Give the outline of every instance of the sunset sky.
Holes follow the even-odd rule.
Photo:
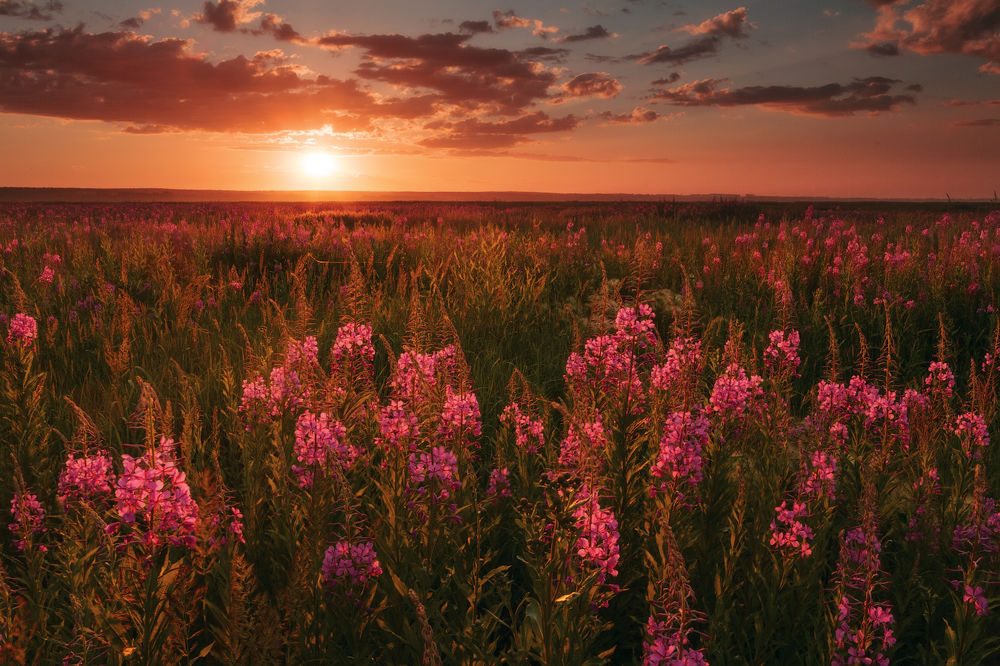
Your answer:
[[[762,195],[986,198],[1000,188],[1000,0],[773,0],[756,2],[609,0],[500,4],[479,0],[350,2],[337,0],[104,1],[0,0],[0,186],[469,191],[494,190],[650,193],[751,193]]]

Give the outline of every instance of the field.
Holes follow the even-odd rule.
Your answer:
[[[345,204],[2,204],[0,218],[0,514],[0,662],[33,664],[312,663],[443,664],[975,664],[1000,662],[1000,459],[994,445],[1000,384],[1000,212],[987,206],[722,203]]]

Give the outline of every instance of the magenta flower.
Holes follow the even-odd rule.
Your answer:
[[[521,411],[520,406],[516,403],[511,403],[504,410],[500,418],[501,423],[513,425],[515,433],[515,443],[518,448],[529,454],[538,452],[544,446],[544,427],[541,419],[534,419]]]
[[[72,501],[89,502],[104,496],[110,496],[114,479],[111,459],[106,452],[102,451],[95,454],[76,458],[72,453],[68,455],[65,465],[58,482],[58,496],[61,503],[66,504]]]
[[[667,416],[664,432],[659,444],[659,451],[650,472],[654,478],[663,480],[657,488],[662,492],[668,492],[668,488],[675,489],[682,483],[694,488],[702,479],[703,458],[701,454],[709,439],[709,421],[701,414],[688,411],[674,412]]]
[[[346,470],[353,465],[358,456],[357,450],[346,442],[347,431],[343,424],[333,419],[326,413],[316,414],[306,411],[298,418],[295,430],[294,452],[299,463],[292,466],[292,470],[298,479],[299,487],[304,488],[312,487],[316,472],[322,472],[333,466]]]
[[[756,412],[761,408],[763,399],[762,378],[757,375],[748,376],[745,370],[736,363],[732,363],[716,381],[710,399],[709,411],[717,414],[724,420],[741,420],[746,416]]]
[[[9,529],[14,536],[14,543],[18,550],[24,551],[33,543],[33,539],[42,535],[46,532],[45,523],[45,512],[35,494],[27,492],[16,492],[11,502],[11,513],[14,521],[8,525]],[[48,549],[43,545],[37,546],[42,553]]]
[[[383,574],[373,543],[369,541],[354,543],[342,541],[328,547],[324,555],[321,572],[323,581],[331,590],[346,589],[349,595],[362,591],[376,578]]]
[[[813,530],[801,520],[809,515],[805,504],[800,502],[793,502],[790,509],[787,501],[783,501],[775,510],[777,514],[776,519],[771,522],[770,526],[772,533],[770,544],[780,549],[786,549],[800,554],[802,558],[808,557],[812,552],[810,541],[814,536]]]
[[[10,320],[7,339],[8,344],[17,344],[23,346],[29,345],[35,341],[38,336],[36,320],[29,315],[22,313],[18,313]]]
[[[779,372],[786,372],[792,375],[796,374],[801,361],[798,353],[800,341],[799,331],[793,329],[787,332],[775,330],[769,334],[769,344],[764,353],[765,361],[768,367]]]

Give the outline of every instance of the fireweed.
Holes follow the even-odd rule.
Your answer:
[[[37,324],[36,320],[31,316],[23,313],[17,313],[10,319],[7,338],[7,344],[15,344],[23,346],[27,346],[33,343],[38,337]]]
[[[515,444],[518,449],[530,454],[536,453],[544,447],[544,426],[541,420],[533,418],[521,410],[521,406],[516,403],[511,403],[504,410],[500,418],[500,422],[514,427]]]
[[[298,419],[295,429],[294,453],[299,464],[292,466],[292,471],[302,489],[312,487],[316,473],[325,473],[333,470],[342,473],[351,468],[359,454],[356,448],[346,441],[347,431],[342,423],[333,419],[326,413],[315,414],[306,410]]]

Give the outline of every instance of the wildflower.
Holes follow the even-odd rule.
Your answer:
[[[300,341],[292,339],[288,343],[285,356],[285,367],[301,372],[304,372],[318,365],[318,350],[317,339],[313,336],[309,336]]]
[[[209,542],[210,548],[217,549],[236,542],[245,545],[243,518],[242,512],[237,507],[227,507],[223,505],[220,510],[212,517],[211,526],[213,534]],[[219,526],[223,527],[221,535],[217,534]]]
[[[16,492],[11,501],[11,513],[14,521],[8,525],[9,529],[14,536],[14,545],[21,551],[26,550],[32,542],[34,537],[42,536],[46,531],[44,526],[45,520],[45,512],[36,495],[26,492]],[[37,546],[42,553],[48,549],[43,545]]]
[[[51,285],[54,280],[55,272],[53,268],[49,266],[45,266],[43,270],[38,279],[38,281],[44,284]]]
[[[536,453],[544,444],[544,427],[541,419],[533,419],[528,415],[523,413],[517,403],[511,403],[504,410],[500,418],[501,422],[509,425],[513,425],[515,433],[515,443],[518,448],[528,453]]]
[[[476,396],[472,393],[463,393],[453,392],[449,386],[446,390],[446,397],[437,432],[438,436],[455,443],[460,443],[464,440],[479,437],[481,433],[481,421],[479,405]]]
[[[762,378],[757,375],[747,376],[746,371],[736,363],[731,363],[716,381],[710,399],[709,411],[718,414],[724,419],[733,419],[740,420],[748,414],[756,411],[760,408],[763,397]]]
[[[815,450],[810,457],[808,473],[803,484],[803,490],[805,494],[817,499],[825,498],[831,500],[835,499],[835,476],[837,468],[836,458],[831,454],[821,450]]]
[[[8,344],[15,343],[24,346],[29,345],[37,339],[37,323],[35,319],[29,315],[22,313],[17,313],[10,319],[7,340]]]
[[[608,443],[600,415],[596,415],[593,421],[576,424],[571,424],[567,433],[560,446],[559,465],[581,471],[592,471],[603,467],[603,455]]]
[[[572,513],[578,533],[575,548],[575,553],[584,567],[598,571],[598,582],[603,583],[610,577],[618,576],[617,564],[620,556],[618,523],[613,512],[602,508],[595,493],[584,487],[580,492],[581,503]]]
[[[123,472],[116,483],[115,496],[119,515],[122,523],[143,530],[143,543],[154,546],[164,541],[173,545],[194,546],[198,515],[198,507],[191,494],[185,475],[179,468],[174,455],[175,444],[173,440],[161,437],[159,445],[137,459],[127,454],[122,456]]]
[[[642,666],[709,666],[702,651],[689,647],[689,640],[686,628],[671,625],[680,623],[670,623],[658,621],[651,615],[647,621],[646,630],[647,640],[644,647]]]
[[[968,412],[957,416],[953,431],[960,438],[963,449],[968,458],[979,459],[983,448],[989,445],[990,439],[985,420],[982,416],[974,412]]]
[[[774,330],[769,335],[770,343],[764,352],[765,361],[768,367],[779,372],[787,372],[792,375],[796,374],[801,361],[798,353],[800,341],[800,336],[797,330],[786,332],[779,330]]]
[[[664,492],[682,482],[693,487],[701,481],[703,464],[702,451],[708,442],[709,421],[702,414],[683,411],[669,414],[659,446],[659,451],[650,473],[655,478],[663,480],[658,489]]]
[[[650,382],[653,388],[666,392],[674,391],[681,387],[692,384],[701,372],[704,360],[700,341],[689,337],[677,337],[671,343],[670,347],[667,351],[664,364],[653,366],[650,375]]]
[[[299,409],[309,397],[308,387],[304,387],[298,374],[295,370],[288,369],[284,367],[276,367],[271,371],[269,385],[269,409],[272,417],[278,417],[284,414]]]
[[[496,499],[503,497],[508,498],[512,496],[510,488],[509,469],[505,467],[492,469],[489,476],[489,482],[487,490],[487,497]]]
[[[243,416],[247,424],[246,429],[250,430],[253,424],[260,423],[267,419],[270,415],[269,398],[269,392],[263,377],[258,376],[251,380],[242,380],[242,397],[238,410]]]
[[[813,530],[800,520],[808,516],[806,504],[798,502],[792,502],[792,508],[787,507],[788,501],[783,501],[781,505],[775,507],[777,518],[771,522],[770,526],[772,533],[770,544],[779,548],[788,548],[794,552],[798,551],[804,559],[812,553],[810,542],[814,535]]]
[[[402,401],[392,400],[388,405],[380,410],[378,419],[381,436],[377,441],[380,445],[392,449],[412,452],[416,450],[420,432],[417,417],[411,413]]]
[[[105,452],[101,451],[95,454],[76,458],[71,452],[68,456],[58,482],[58,498],[63,505],[71,501],[87,502],[106,495],[110,495],[112,491],[113,476],[112,463],[109,455]]]
[[[955,378],[953,373],[947,363],[937,361],[930,364],[928,376],[925,378],[924,383],[927,389],[931,394],[938,395],[945,397],[951,397],[955,386]]]
[[[989,613],[988,602],[981,586],[974,586],[966,584],[964,588],[963,602],[972,605],[977,615],[982,616]]]
[[[328,547],[325,552],[321,570],[322,579],[329,589],[347,588],[349,594],[366,588],[368,584],[383,573],[373,543],[369,541],[354,543],[341,541]]]
[[[292,465],[292,470],[298,479],[300,488],[312,487],[315,472],[324,470],[333,465],[345,469],[350,468],[358,456],[357,450],[345,441],[347,432],[345,426],[325,413],[315,414],[307,410],[297,420],[295,431],[294,453],[300,465]]]
[[[339,328],[335,342],[332,349],[333,365],[335,369],[342,367],[349,363],[351,359],[356,359],[366,366],[370,366],[375,356],[375,351],[372,341],[373,330],[371,325],[350,322]]]

